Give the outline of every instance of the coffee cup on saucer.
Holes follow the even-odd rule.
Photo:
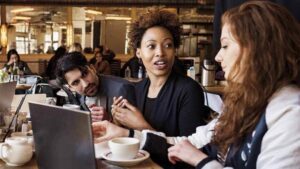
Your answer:
[[[139,140],[135,138],[125,137],[118,137],[120,138],[115,138],[108,141],[109,148],[112,154],[112,158],[116,160],[127,160],[134,159],[136,156],[139,150],[140,144]]]
[[[108,141],[104,141],[106,142],[95,143],[94,145],[95,153],[95,157],[98,159],[103,158],[103,154],[109,152],[110,152],[108,145]]]
[[[80,106],[75,104],[65,104],[64,103],[63,108],[75,110],[80,110]]]

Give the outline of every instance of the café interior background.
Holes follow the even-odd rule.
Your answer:
[[[56,6],[34,5],[9,5],[10,4],[1,5],[1,11],[5,10],[5,16],[1,17],[1,24],[7,27],[1,29],[1,38],[7,31],[7,42],[0,45],[7,46],[7,51],[11,48],[16,48],[20,54],[32,54],[37,53],[40,47],[44,53],[51,52],[61,45],[68,45],[74,42],[78,42],[85,48],[92,48],[98,44],[102,44],[109,47],[116,53],[129,54],[128,40],[127,36],[129,25],[134,19],[142,13],[152,8],[165,8],[175,13],[179,14],[183,29],[182,44],[177,54],[182,57],[193,56],[199,56],[206,51],[201,51],[202,44],[210,43],[212,35],[213,7],[213,2],[207,1],[199,2],[196,8],[188,6],[178,6],[158,5],[130,7],[126,6],[109,7],[101,6]]]
[[[62,45],[69,46],[76,41],[81,44],[88,58],[92,57],[92,51],[95,46],[102,45],[109,48],[116,53],[116,58],[121,60],[122,64],[133,56],[133,51],[129,48],[128,41],[128,32],[130,23],[134,20],[141,14],[152,8],[164,8],[178,14],[182,27],[181,45],[176,54],[183,60],[187,68],[194,66],[197,74],[201,72],[200,63],[206,58],[213,58],[212,53],[213,20],[214,10],[214,0],[186,0],[188,1],[180,0],[151,1],[147,0],[139,1],[124,1],[119,0],[107,1],[96,1],[90,0],[86,1],[78,0],[69,1],[63,0],[59,1],[55,0],[40,0],[38,1],[28,0],[22,4],[20,0],[13,0],[9,1],[3,0],[1,4],[1,38],[2,56],[0,56],[0,65],[4,64],[6,60],[6,53],[9,49],[14,48],[21,54],[21,58],[29,63],[35,73],[42,74],[45,66],[55,50]],[[41,60],[45,60],[44,67],[41,63]],[[33,63],[39,61],[38,65]]]

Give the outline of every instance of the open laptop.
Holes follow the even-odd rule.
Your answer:
[[[97,164],[94,151],[94,146],[91,125],[91,119],[88,112],[67,109],[60,107],[38,103],[29,102],[29,107],[31,116],[33,133],[35,144],[35,148],[37,160],[38,168],[43,169],[95,169],[97,168]]]
[[[13,101],[13,97],[15,93],[16,85],[16,81],[13,82],[1,83],[0,84],[0,112],[3,112],[8,110],[9,108],[10,110],[12,99]]]
[[[26,117],[29,118],[30,118],[29,110],[29,106],[28,103],[31,102],[46,103],[46,94],[27,94],[25,99],[20,109],[20,112],[25,112],[27,113]],[[12,110],[15,110],[17,108],[21,101],[24,96],[23,94],[17,94],[19,95],[14,95],[12,100],[11,105]]]

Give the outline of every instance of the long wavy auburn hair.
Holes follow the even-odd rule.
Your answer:
[[[293,84],[300,87],[300,28],[299,24],[291,14],[283,7],[267,1],[249,1],[238,7],[233,8],[226,12],[222,17],[222,24],[228,24],[232,34],[239,44],[241,49],[241,53],[228,77],[228,85],[225,90],[224,97],[224,112],[220,117],[218,123],[215,128],[215,134],[213,138],[213,143],[218,147],[220,154],[224,157],[230,145],[239,147],[241,143],[249,133],[253,131],[261,116],[263,114],[268,103],[268,99],[280,88],[289,84]],[[238,79],[238,81],[232,79]]]

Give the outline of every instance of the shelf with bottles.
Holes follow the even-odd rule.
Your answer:
[[[203,57],[203,55],[201,51],[202,49],[212,45],[212,36],[194,36],[190,34],[189,36],[182,36],[181,39],[181,44],[178,50],[177,51],[177,55],[179,56],[188,57],[186,56],[193,57]]]
[[[201,4],[197,6],[197,11],[201,11],[200,12],[204,10],[214,10],[215,7],[213,2],[209,3],[207,3]]]
[[[213,30],[213,24],[209,24],[205,23],[206,24],[199,23],[195,23],[181,22],[182,26],[182,35],[190,35],[188,34],[197,35],[208,35],[212,36]]]
[[[213,23],[214,15],[213,10],[207,10],[209,11],[194,9],[192,9],[190,13],[184,14],[179,16],[179,19],[180,23],[184,24],[195,25],[200,25],[198,24],[205,25],[212,25]]]
[[[179,56],[199,56],[202,58],[204,57],[201,51],[202,49],[208,47],[206,46],[212,45],[213,28],[213,24],[201,24],[198,22],[183,22],[182,26],[181,45],[178,52]]]
[[[190,33],[182,33],[182,36],[191,36],[189,35],[196,36],[212,36],[213,34],[213,32],[211,31],[207,31],[209,32],[204,32]]]
[[[213,20],[214,18],[213,14],[200,14],[202,15],[188,16],[181,16],[180,19],[180,23],[184,24],[197,25],[202,24],[202,25],[204,24],[211,25],[213,24]]]
[[[177,56],[183,58],[190,57],[199,59],[199,63],[202,60],[211,52],[213,31],[214,9],[214,0],[200,0],[198,6],[192,9],[188,10],[183,9],[179,11],[180,17],[179,15],[179,20],[182,26],[181,43],[180,47],[177,51]],[[200,65],[196,64],[196,74],[199,73],[199,66]]]
[[[182,35],[190,35],[188,34],[197,35],[212,35],[213,31],[213,24],[211,23],[203,22],[181,22],[182,26]]]

